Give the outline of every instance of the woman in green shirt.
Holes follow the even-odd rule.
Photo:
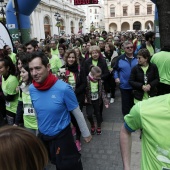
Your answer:
[[[0,61],[0,75],[2,75],[2,91],[3,91],[6,104],[6,114],[7,122],[9,125],[13,125],[15,121],[16,112],[18,101],[18,93],[16,89],[19,83],[17,77],[15,75],[15,66],[12,61],[10,57],[6,56],[3,57],[5,58],[1,58]]]
[[[24,126],[28,131],[29,131],[36,135],[38,134],[37,120],[35,115],[35,111],[32,105],[30,94],[28,89],[30,84],[31,84],[32,80],[31,76],[29,72],[28,64],[24,64],[26,65],[22,65],[21,71],[20,75],[22,79],[21,85],[19,86],[20,88],[20,99],[18,103],[17,112],[15,123],[15,125],[19,125],[20,120],[21,120],[23,114]]]

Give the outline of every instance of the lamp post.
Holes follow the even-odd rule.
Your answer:
[[[58,33],[60,36],[60,32],[61,22],[61,15],[57,12],[56,11],[55,15],[54,15],[57,22],[56,25],[58,28]]]
[[[93,20],[91,24],[90,31],[91,33],[95,31],[95,27],[93,22]]]
[[[6,7],[6,3],[4,3],[4,0],[0,0],[1,6],[0,4],[1,10],[0,8],[0,13],[2,16],[2,20],[3,24],[6,24],[5,16],[5,12],[4,8]]]
[[[83,20],[84,19],[80,18],[79,25],[79,33],[82,33],[82,29],[83,27],[82,22],[83,24]]]

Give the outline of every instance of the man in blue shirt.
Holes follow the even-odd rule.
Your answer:
[[[31,75],[33,79],[33,84],[31,84],[29,88],[32,102],[37,115],[38,127],[39,131],[39,135],[41,139],[44,143],[48,150],[51,162],[56,165],[56,170],[83,170],[81,161],[80,154],[77,150],[71,131],[70,124],[70,112],[72,112],[76,119],[80,128],[82,135],[86,142],[90,142],[91,138],[92,138],[88,129],[84,118],[82,113],[79,108],[77,100],[73,90],[68,84],[58,79],[58,78],[51,74],[50,69],[50,65],[47,57],[41,52],[36,52],[29,54],[29,67]]]

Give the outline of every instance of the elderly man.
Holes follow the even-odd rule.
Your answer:
[[[136,57],[133,54],[133,45],[131,42],[127,41],[126,40],[123,44],[124,49],[125,53],[126,54],[121,55],[118,59],[114,67],[114,74],[115,82],[119,85],[121,93],[122,105],[122,111],[123,115],[124,115],[128,114],[133,105],[133,99],[132,88],[129,83],[129,79],[132,68],[137,65],[138,62]]]
[[[88,129],[82,113],[79,108],[79,105],[73,90],[68,84],[60,80],[56,77],[50,72],[50,65],[48,60],[44,53],[36,52],[29,55],[29,67],[31,75],[33,79],[33,84],[29,88],[31,99],[35,110],[37,115],[37,119],[39,132],[39,136],[46,146],[49,153],[50,159],[52,163],[56,165],[56,170],[83,170],[82,166],[80,154],[77,149],[72,134],[70,124],[70,112],[72,112],[76,119],[80,128],[82,135],[87,143],[92,138]]]

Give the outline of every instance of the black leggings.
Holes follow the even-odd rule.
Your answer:
[[[86,107],[86,111],[87,117],[92,127],[94,125],[93,114],[93,112],[96,116],[97,122],[97,126],[100,127],[101,127],[101,119],[102,119],[100,111],[101,107],[100,105],[99,107],[99,100],[92,100],[92,102],[91,100],[92,104],[87,104]]]

